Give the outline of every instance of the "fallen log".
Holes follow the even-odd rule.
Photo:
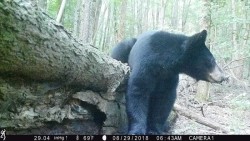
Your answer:
[[[59,24],[45,13],[32,6],[26,1],[15,0],[11,1],[5,0],[0,2],[0,128],[6,128],[8,133],[15,134],[113,134],[117,132],[120,125],[127,122],[122,119],[126,118],[124,104],[123,100],[124,92],[116,92],[118,88],[129,71],[129,67],[113,59],[106,54],[88,45],[84,45],[78,41]]]
[[[175,104],[173,109],[178,113],[190,119],[192,119],[196,121],[196,122],[204,125],[216,130],[222,131],[224,133],[228,133],[226,134],[230,133],[230,131],[224,128],[223,127],[223,126],[217,123],[203,117],[191,111],[176,104]]]

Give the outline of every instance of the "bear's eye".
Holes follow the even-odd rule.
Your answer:
[[[215,63],[215,60],[212,58],[209,59],[208,58],[206,64],[208,68],[212,68]]]
[[[215,63],[215,59],[213,58],[211,58],[210,61],[211,64],[214,64]]]

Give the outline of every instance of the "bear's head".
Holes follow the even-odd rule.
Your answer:
[[[219,67],[216,62],[215,59],[212,54],[206,46],[205,44],[207,33],[206,29],[201,32],[196,34],[192,36],[188,37],[188,39],[184,42],[184,46],[185,50],[184,57],[182,62],[183,64],[182,68],[184,69],[181,71],[192,77],[198,80],[202,80],[214,83],[219,83],[227,79],[228,78],[225,74]]]

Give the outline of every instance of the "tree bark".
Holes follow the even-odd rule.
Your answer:
[[[37,0],[37,3],[38,7],[42,8],[44,11],[47,11],[47,0]]]
[[[235,0],[231,0],[231,5],[233,21],[232,28],[232,45],[234,49],[234,54],[233,52],[232,60],[237,60],[242,57],[241,56],[240,52],[241,50],[241,46],[239,46],[237,36],[238,36],[237,29],[238,29],[237,27],[237,23],[236,19],[237,17],[236,13],[237,9],[236,10],[237,6],[237,2]],[[242,60],[238,60],[240,61],[237,61],[233,63],[232,64],[233,68],[234,67],[232,70],[234,73],[237,79],[242,79],[243,75],[244,61]],[[235,67],[236,66],[238,67]]]
[[[204,102],[208,100],[209,96],[210,83],[204,81],[200,81],[198,82],[196,98],[201,102]],[[211,19],[210,21],[211,16],[210,7],[210,1],[208,0],[203,0],[203,14],[201,26],[202,26],[204,30],[205,29],[209,31],[210,29],[210,23]],[[206,43],[208,48],[210,49],[210,41],[208,37],[207,43]]]
[[[179,9],[179,0],[175,0],[174,4],[173,2],[172,10],[171,25],[174,29],[177,29],[178,27],[179,11],[178,13]]]
[[[57,15],[56,21],[59,23],[60,23],[62,17],[64,12],[65,7],[67,0],[62,0],[61,5],[59,11]]]
[[[123,40],[124,38],[125,33],[124,35],[125,32],[126,34],[126,20],[127,20],[126,18],[127,14],[126,16],[127,10],[127,1],[122,1],[121,4],[120,19],[119,18],[120,23],[119,24],[119,28],[116,30],[118,30],[117,37],[117,43]]]
[[[100,7],[102,2],[99,0],[92,1],[86,0],[82,0],[81,3],[81,9],[79,15],[80,13],[79,28],[79,34],[78,38],[84,42],[85,43],[93,43],[94,33],[95,32],[98,21],[97,19],[98,19]]]
[[[74,16],[74,21],[73,32],[73,36],[78,38],[79,31],[78,33],[79,30],[80,20],[80,11],[81,7],[80,9],[81,5],[81,1],[79,0],[77,0],[76,9],[75,7]]]
[[[120,84],[124,81],[124,77],[128,74],[129,68],[89,45],[83,45],[76,40],[61,26],[44,13],[19,1],[0,1],[0,100],[0,128],[8,128],[8,130],[18,130],[21,132],[12,132],[15,134],[19,133],[32,134],[28,129],[36,127],[38,131],[42,131],[38,129],[42,127],[44,132],[38,132],[40,134],[66,133],[71,134],[73,129],[76,130],[80,127],[87,131],[78,133],[88,133],[86,127],[81,125],[87,121],[93,121],[101,131],[95,130],[94,134],[104,133],[111,134],[118,131],[119,124],[124,123],[125,113],[123,102],[123,91],[117,92]],[[49,130],[45,129],[56,123],[56,127]],[[94,127],[91,122],[89,128]],[[61,130],[68,130],[64,132]]]

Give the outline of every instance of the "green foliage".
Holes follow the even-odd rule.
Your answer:
[[[112,3],[116,6],[120,6],[122,4],[122,0],[111,0],[111,4]]]
[[[246,15],[248,10],[249,12],[250,8],[246,5],[245,5],[244,1],[236,1],[236,10],[235,12],[236,16],[232,16],[232,8],[231,1],[224,0],[221,0],[217,1],[213,1],[211,4],[211,23],[212,21],[211,28],[212,34],[216,34],[216,37],[212,38],[212,45],[214,46],[214,50],[215,54],[218,58],[224,58],[222,59],[233,60],[232,56],[236,53],[240,53],[240,55],[244,56],[248,56],[249,54],[249,49],[245,48],[250,45],[244,44],[245,43],[244,39],[247,33],[247,29],[241,30],[247,23],[248,25],[250,21]],[[237,40],[238,48],[233,47],[232,38],[232,33],[233,35],[232,27],[235,23],[237,27],[237,31],[235,31],[237,35]]]
[[[65,7],[64,16],[62,20],[62,24],[63,22],[64,27],[70,31],[72,31],[74,23],[74,15],[77,5],[77,0],[70,0],[69,2],[68,0]]]
[[[206,1],[196,0],[185,0],[181,1],[169,0],[167,2],[163,0],[158,1],[154,0],[128,0],[125,2],[122,0],[102,0],[102,8],[100,9],[100,15],[96,33],[93,43],[97,47],[103,51],[110,51],[113,46],[120,40],[126,38],[135,37],[142,32],[155,29],[158,30],[164,30],[178,33],[182,32],[189,35],[202,30],[205,27],[202,24],[203,17],[210,15],[210,26],[209,33],[210,47],[217,60],[224,60],[221,62],[229,62],[235,59],[234,56],[250,57],[250,49],[249,34],[250,26],[250,2],[246,0],[242,0],[240,1],[234,0],[235,4],[235,15],[233,15],[232,8],[232,0],[217,0],[207,1],[210,3],[210,7],[205,7],[204,2]],[[65,28],[71,31],[74,29],[75,15],[78,0],[68,0],[66,5],[62,22]],[[48,13],[53,17],[55,17],[60,7],[61,0],[48,0]],[[236,34],[236,42],[233,43],[233,32]],[[204,9],[209,8],[210,13],[204,13]],[[176,25],[173,25],[173,20],[177,20]],[[236,25],[236,31],[233,30],[233,25]],[[175,17],[172,15],[174,14],[178,15]],[[235,43],[238,47],[234,47]],[[248,69],[244,69],[248,73]],[[126,4],[125,9],[123,4]]]
[[[52,17],[56,18],[58,10],[59,10],[61,4],[61,0],[47,0],[48,4],[47,6],[48,14]]]

